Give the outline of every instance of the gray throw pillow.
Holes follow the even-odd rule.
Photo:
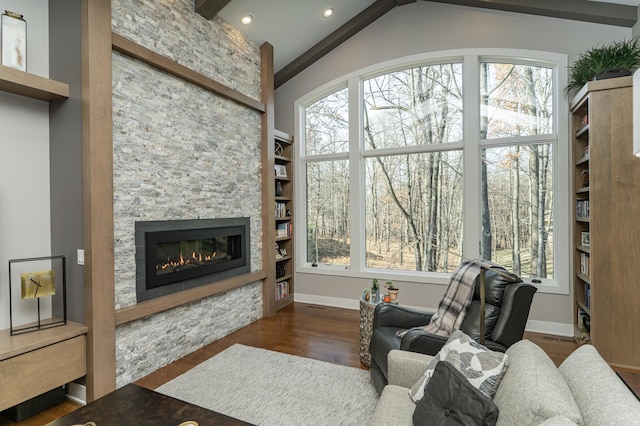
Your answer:
[[[425,389],[424,396],[418,403],[413,415],[413,422],[414,426],[485,425],[495,425],[498,417],[499,411],[494,402],[475,387],[452,365],[445,361],[441,361],[437,365],[432,376]]]
[[[477,342],[463,332],[459,330],[452,333],[447,342],[429,364],[423,376],[413,386],[410,391],[411,398],[417,403],[423,396],[424,390],[430,379],[439,361],[446,360],[459,370],[467,379],[473,385],[488,397],[493,398],[500,381],[506,370],[508,357],[504,353],[492,351]]]

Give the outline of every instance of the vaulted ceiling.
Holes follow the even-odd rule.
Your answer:
[[[196,11],[209,20],[216,14],[258,44],[268,42],[274,46],[275,87],[280,86],[390,10],[419,0],[210,0],[195,0]],[[421,0],[521,13],[627,27],[632,27],[637,21],[640,0]],[[240,18],[247,14],[253,15],[254,21],[249,25],[240,24]],[[322,18],[322,11],[328,7],[334,8],[334,15],[329,18]]]

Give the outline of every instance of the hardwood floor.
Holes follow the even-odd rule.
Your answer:
[[[238,343],[358,368],[367,368],[359,362],[359,311],[300,303],[295,303],[282,309],[274,317],[261,319],[165,367],[137,381],[136,384],[153,390],[234,344]],[[556,364],[560,364],[577,346],[573,339],[555,336],[532,333],[526,333],[524,337],[531,340],[546,351]],[[19,423],[0,417],[0,425],[40,426],[78,408],[78,404],[69,401]]]

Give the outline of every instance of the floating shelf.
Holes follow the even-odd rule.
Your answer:
[[[69,96],[69,85],[64,83],[36,75],[0,65],[0,91],[11,93],[39,100],[48,101],[53,101],[67,99]]]

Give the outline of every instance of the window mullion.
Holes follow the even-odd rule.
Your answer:
[[[365,199],[364,161],[360,154],[362,148],[363,116],[363,83],[357,76],[348,81],[349,99],[349,194],[350,230],[350,268],[354,271],[360,271],[364,268],[366,244],[364,240],[365,230],[365,220],[354,220],[364,217],[365,211],[364,203]]]
[[[463,198],[463,255],[467,258],[480,258],[481,224],[481,215],[477,212],[481,211],[481,189],[480,148],[479,144],[480,136],[480,90],[479,86],[480,78],[479,58],[475,56],[465,56],[463,62],[463,115],[464,155],[463,160],[464,168],[463,177],[464,181]]]

